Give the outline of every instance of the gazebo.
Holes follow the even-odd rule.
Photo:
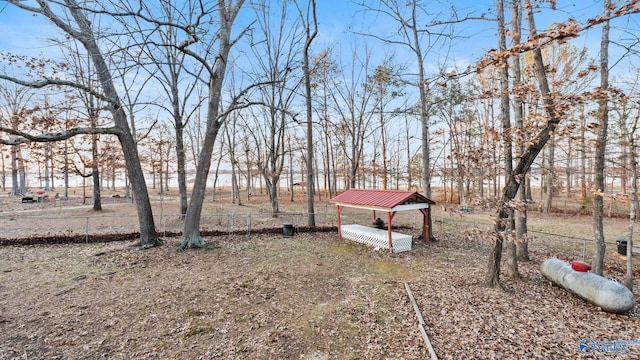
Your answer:
[[[411,236],[392,231],[392,219],[398,211],[419,210],[423,215],[423,227],[425,240],[428,244],[431,233],[429,225],[431,205],[436,203],[415,191],[389,190],[350,189],[329,200],[337,205],[338,234],[340,238],[344,237],[356,241],[379,247],[386,247],[393,252],[407,251],[411,249]],[[377,219],[376,212],[386,212],[387,229],[386,230],[354,224],[342,225],[341,214],[345,207],[364,209],[373,211],[373,219]]]

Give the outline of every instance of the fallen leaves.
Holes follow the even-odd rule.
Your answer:
[[[639,326],[638,310],[627,315],[609,315],[546,281],[539,272],[539,263],[549,252],[543,240],[530,243],[533,261],[520,264],[523,281],[504,280],[507,291],[481,287],[486,259],[486,245],[481,241],[464,239],[454,233],[438,234],[438,243],[415,243],[413,251],[393,254],[337,239],[334,233],[297,234],[292,238],[270,235],[216,237],[217,248],[176,252],[177,239],[168,240],[167,245],[142,251],[132,251],[127,243],[75,244],[0,248],[0,298],[0,331],[6,335],[0,342],[0,358],[18,358],[26,354],[31,359],[131,358],[318,359],[348,358],[377,359],[423,359],[429,356],[418,328],[415,312],[402,284],[409,283],[425,321],[424,327],[439,359],[478,358],[579,358],[578,342],[585,336],[598,340],[636,339]],[[604,270],[611,274],[623,273],[624,266],[613,263]],[[640,346],[629,349],[632,355],[640,354]]]

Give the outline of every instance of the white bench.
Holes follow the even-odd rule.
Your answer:
[[[388,240],[388,231],[386,230],[369,227],[356,224],[341,225],[341,234],[343,238],[374,246],[374,247],[387,249],[389,247]],[[410,251],[412,244],[412,236],[400,233],[392,232],[392,246],[391,251],[394,252]]]

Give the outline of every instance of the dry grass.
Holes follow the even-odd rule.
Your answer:
[[[466,225],[491,223],[488,212],[452,218],[437,211],[435,217],[451,225],[446,232],[437,232],[440,241],[427,245],[416,241],[411,252],[393,254],[339,239],[332,233],[300,233],[289,239],[278,235],[228,236],[207,239],[213,245],[202,250],[176,251],[178,238],[167,238],[164,246],[142,251],[131,250],[131,242],[0,247],[0,339],[0,359],[212,359],[425,359],[428,355],[418,329],[416,318],[403,285],[410,283],[426,321],[427,332],[439,357],[443,359],[476,358],[582,358],[578,345],[587,336],[599,341],[639,339],[640,320],[636,310],[626,315],[609,315],[544,280],[539,271],[540,262],[551,255],[570,260],[581,254],[581,248],[540,237],[531,243],[532,261],[519,264],[523,280],[504,279],[506,291],[482,287],[487,251],[482,239],[469,240],[460,235]],[[590,224],[585,218],[557,217],[539,218],[532,214],[531,226],[571,233]],[[608,255],[606,275],[619,279],[623,276],[623,263]],[[607,358],[640,357],[640,345],[628,347],[628,354],[600,353]],[[624,230],[626,222],[606,220],[611,234]],[[108,209],[115,216],[130,210],[125,206]],[[239,208],[243,212],[259,206],[250,204]],[[226,211],[232,211],[233,206],[217,204]],[[67,210],[88,213],[88,209],[76,208]],[[636,280],[640,275],[636,264]]]

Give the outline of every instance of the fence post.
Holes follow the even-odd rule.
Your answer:
[[[85,220],[85,242],[88,243],[89,237],[89,217],[86,217]]]
[[[161,215],[162,217],[163,234],[163,237],[166,237],[166,217],[165,215]]]
[[[252,222],[251,224],[252,219],[251,217],[251,213],[248,213],[247,216],[247,237],[250,237],[251,232],[251,228]]]

